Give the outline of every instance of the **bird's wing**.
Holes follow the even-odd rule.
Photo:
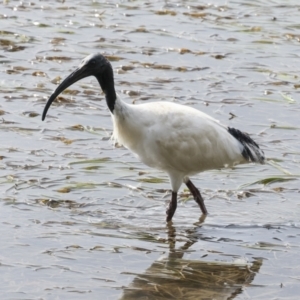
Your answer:
[[[199,111],[189,107],[167,102],[157,102],[136,106],[138,114],[135,117],[136,124],[133,126],[139,129],[131,130],[136,132],[135,144],[136,148],[130,147],[132,151],[138,154],[142,161],[148,165],[168,171],[172,168],[187,174],[197,173],[205,170],[217,168],[242,162],[243,158],[241,154],[242,150],[242,145],[228,132],[227,128],[222,125],[216,120],[205,114]]]

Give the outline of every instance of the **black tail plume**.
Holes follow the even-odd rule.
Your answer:
[[[265,159],[264,154],[264,152],[260,149],[258,144],[253,140],[252,140],[248,134],[236,129],[228,127],[228,132],[234,137],[243,145],[243,149],[242,154],[245,159],[252,162],[257,162],[263,164]]]

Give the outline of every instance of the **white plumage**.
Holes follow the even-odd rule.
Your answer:
[[[106,58],[100,54],[93,54],[84,59],[79,67],[62,82],[48,100],[44,110],[42,119],[44,120],[48,109],[56,97],[69,86],[79,80],[92,75],[96,77],[106,97],[107,104],[111,113],[114,127],[113,138],[139,156],[140,160],[148,166],[162,170],[168,173],[172,187],[172,197],[167,212],[167,221],[171,221],[177,206],[177,193],[183,182],[187,185],[204,214],[208,213],[199,191],[192,183],[189,177],[202,171],[230,166],[241,163],[252,162],[264,163],[264,155],[257,144],[246,134],[235,129],[224,126],[208,115],[200,111],[190,107],[170,102],[154,102],[135,105],[125,103],[118,98],[115,92],[112,67]]]
[[[205,114],[195,109],[185,106],[169,102],[154,102],[137,105],[126,104],[118,99],[117,100],[115,106],[113,118],[114,128],[114,138],[120,143],[138,155],[142,162],[151,167],[166,171],[171,177],[173,191],[178,191],[182,183],[185,176],[189,176],[210,169],[222,168],[226,165],[234,165],[245,161],[242,155],[242,145],[217,121]]]

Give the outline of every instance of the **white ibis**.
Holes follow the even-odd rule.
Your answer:
[[[113,70],[109,61],[102,54],[91,54],[85,58],[77,69],[73,72],[61,83],[50,97],[43,111],[42,120],[44,120],[50,106],[57,96],[72,84],[88,76],[95,76],[105,94],[106,102],[111,114],[114,128],[113,137],[116,141],[132,151],[139,157],[142,162],[151,167],[165,171],[169,176],[172,188],[172,196],[166,212],[166,222],[171,221],[177,207],[177,194],[179,189],[184,181],[204,215],[208,214],[201,193],[194,185],[189,177],[205,170],[217,169],[242,163],[256,162],[264,164],[264,153],[248,134],[235,129],[221,125],[218,121],[200,111],[190,107],[170,102],[153,102],[135,105],[124,103],[115,93]]]

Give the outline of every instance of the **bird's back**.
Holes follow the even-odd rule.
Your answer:
[[[121,102],[116,106],[114,118],[114,134],[118,141],[138,155],[143,162],[149,166],[161,169],[168,172],[173,169],[186,175],[191,175],[206,170],[220,168],[237,164],[247,162],[247,158],[242,154],[248,141],[244,141],[240,135],[240,141],[235,134],[216,120],[202,112],[193,108],[169,102],[155,102],[137,105],[129,105]]]

